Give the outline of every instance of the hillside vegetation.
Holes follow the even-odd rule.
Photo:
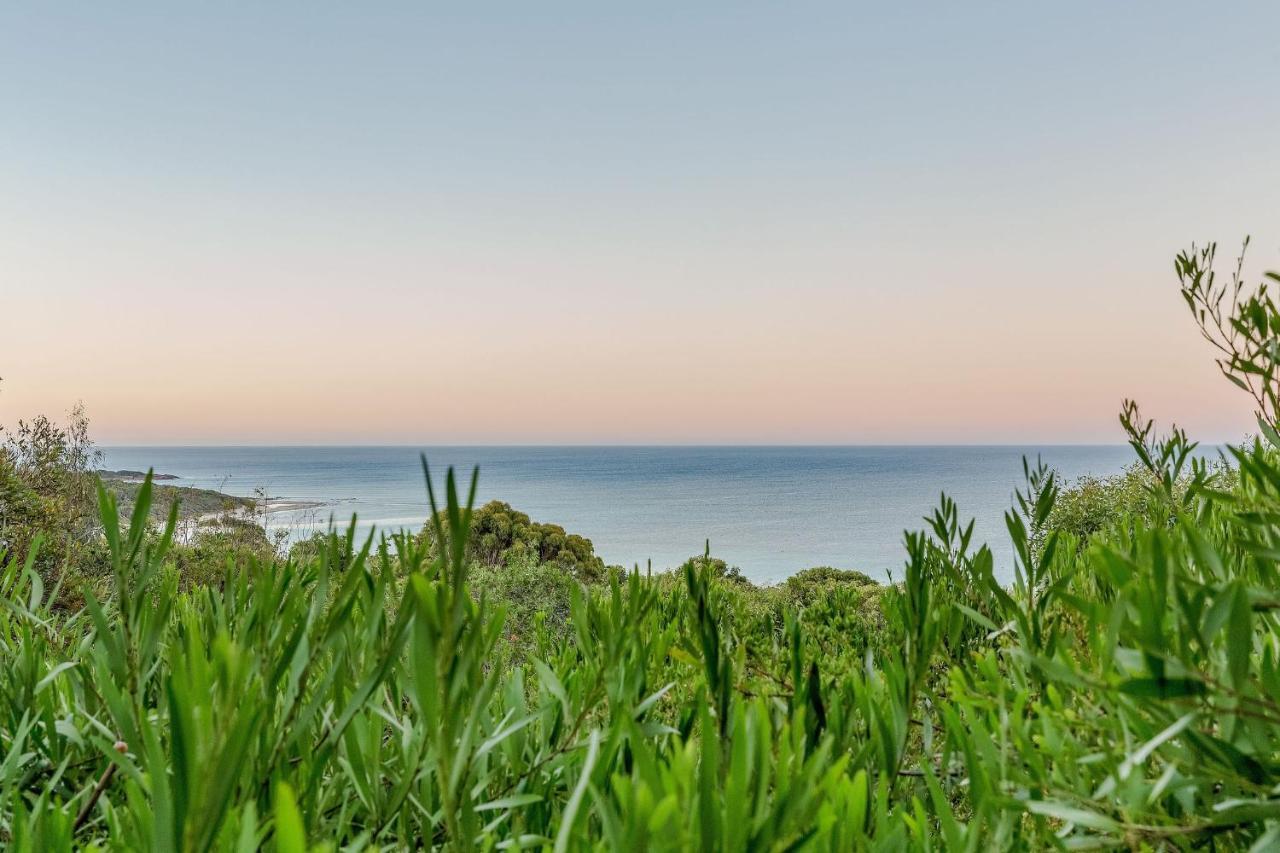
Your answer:
[[[66,453],[37,484],[29,456],[9,449],[0,458],[0,542],[7,546],[0,583],[0,840],[8,849],[255,850],[982,850],[1001,849],[1268,850],[1280,846],[1280,441],[1280,315],[1266,286],[1214,275],[1212,248],[1178,257],[1182,294],[1226,377],[1252,397],[1261,434],[1208,464],[1176,427],[1163,435],[1127,401],[1119,419],[1134,451],[1134,467],[1122,477],[1068,484],[1032,462],[1006,520],[1016,562],[1011,586],[996,582],[992,554],[949,498],[905,537],[901,582],[884,588],[857,572],[812,568],[775,587],[756,587],[709,554],[654,575],[605,568],[587,542],[497,503],[472,510],[476,479],[427,478],[431,504],[426,532],[356,540],[354,528],[308,541],[284,555],[263,544],[212,543],[199,561],[173,539],[178,510],[153,523],[154,486],[140,485],[126,523],[111,492],[99,487],[93,516],[82,510],[89,461]]]

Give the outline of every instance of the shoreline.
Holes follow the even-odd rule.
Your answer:
[[[302,500],[283,498],[266,498],[255,501],[255,508],[264,514],[299,511],[319,508],[327,505],[331,502],[316,500]]]

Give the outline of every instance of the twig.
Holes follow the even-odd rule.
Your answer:
[[[99,780],[88,800],[77,815],[73,828],[73,833],[79,830],[88,819],[94,807],[114,776],[117,766],[114,762],[109,764]]]
[[[104,771],[89,798],[78,814],[73,826],[73,834],[79,830],[87,821],[95,806],[114,776],[118,765],[113,760]],[[123,754],[127,752],[127,746],[123,741],[117,740],[113,748],[119,753]]]

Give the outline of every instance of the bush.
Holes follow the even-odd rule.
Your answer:
[[[277,543],[270,538],[263,527],[254,520],[231,516],[207,521],[197,529],[191,542],[182,547],[173,548],[172,554],[180,585],[184,589],[206,586],[221,587],[227,577],[259,565],[270,565],[278,553]]]
[[[750,586],[750,582],[737,566],[729,566],[725,560],[710,555],[709,548],[705,554],[692,557],[687,560],[684,565],[691,565],[696,571],[706,571],[714,578],[736,584]]]
[[[877,590],[880,586],[868,576],[860,572],[826,567],[815,567],[800,571],[785,580],[782,585],[790,602],[797,607],[806,607],[821,598],[835,588],[848,588],[859,591]]]
[[[0,548],[16,553],[28,553],[37,538],[44,540],[36,564],[47,580],[56,577],[61,566],[77,567],[93,549],[100,532],[94,486],[94,470],[99,456],[89,436],[89,422],[82,406],[75,407],[63,427],[43,416],[21,422],[9,433],[0,428],[0,530]]]
[[[467,545],[468,560],[484,566],[496,567],[510,563],[527,564],[554,564],[585,582],[599,581],[604,578],[606,568],[602,559],[595,554],[591,541],[581,536],[568,533],[558,525],[533,522],[528,515],[515,510],[507,503],[492,501],[475,510],[471,535]],[[423,535],[435,548],[433,528],[429,523]]]
[[[505,606],[505,616],[501,646],[510,657],[518,660],[537,650],[536,646],[541,631],[558,644],[566,640],[571,630],[570,620],[574,595],[583,593],[580,583],[559,565],[509,559],[504,566],[474,565],[469,572],[472,595],[486,595],[491,602]]]

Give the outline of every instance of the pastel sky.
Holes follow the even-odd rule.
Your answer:
[[[0,19],[0,425],[85,401],[99,443],[969,443],[1121,441],[1115,415],[1125,395],[1208,442],[1239,438],[1251,425],[1249,402],[1218,375],[1177,294],[1171,259],[1193,241],[1220,240],[1224,261],[1252,233],[1251,271],[1280,266],[1280,3],[601,3],[310,3],[9,4]]]

